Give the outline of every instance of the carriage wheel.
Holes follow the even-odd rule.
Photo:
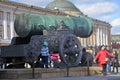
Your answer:
[[[60,38],[60,40],[59,44],[60,42],[59,46],[60,44],[59,48],[60,52],[59,50],[60,53],[60,56],[63,62],[68,66],[75,66],[79,64],[81,57],[81,46],[80,42],[75,35],[71,34],[66,34],[68,35],[65,35]]]

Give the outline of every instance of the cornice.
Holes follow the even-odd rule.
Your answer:
[[[57,15],[61,15],[65,16],[69,15],[61,12],[57,13],[56,11],[51,10],[39,7],[31,5],[29,5],[21,3],[10,1],[5,1],[7,0],[3,1],[0,1],[0,4],[3,4],[16,7],[19,8],[30,10],[32,11],[33,10],[34,11],[43,12],[47,14],[51,14],[56,15],[56,12],[57,14]]]

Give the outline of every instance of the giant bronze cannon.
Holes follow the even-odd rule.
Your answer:
[[[60,55],[61,60],[62,58],[62,62],[68,66],[74,66],[78,65],[81,58],[81,51],[82,47],[80,41],[77,37],[87,38],[88,37],[92,34],[93,30],[93,22],[90,18],[83,16],[76,17],[74,16],[64,16],[52,15],[32,14],[22,13],[17,16],[14,23],[15,30],[18,36],[19,37],[14,37],[11,42],[10,46],[3,46],[1,49],[2,54],[2,58],[7,60],[3,60],[5,63],[13,61],[16,62],[31,62],[31,54],[35,62],[37,60],[38,56],[40,53],[41,44],[45,41],[47,41],[51,52],[58,52]]]

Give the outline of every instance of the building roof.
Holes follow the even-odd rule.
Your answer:
[[[56,10],[54,9],[59,9],[61,11],[73,11],[80,12],[80,11],[74,4],[67,0],[54,0],[53,2],[49,3],[46,7],[47,9]]]
[[[6,0],[2,0],[4,1],[0,1],[0,4],[3,4],[16,7],[17,9],[22,8],[27,10],[31,10],[30,9],[34,11],[43,12],[47,14],[48,12],[48,14],[52,14],[55,15],[57,13],[55,11],[48,9],[43,8],[41,7],[30,5],[25,4],[12,1]],[[69,15],[62,12],[59,12],[58,16],[59,15],[65,15],[63,16],[67,15]]]

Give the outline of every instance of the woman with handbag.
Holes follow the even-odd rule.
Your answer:
[[[105,50],[105,46],[103,44],[100,48],[100,49],[95,57],[93,61],[96,62],[97,59],[98,61],[98,66],[102,67],[102,71],[103,75],[106,75],[107,73],[107,62],[108,60],[107,55],[112,56],[110,57],[114,57],[114,55]]]

